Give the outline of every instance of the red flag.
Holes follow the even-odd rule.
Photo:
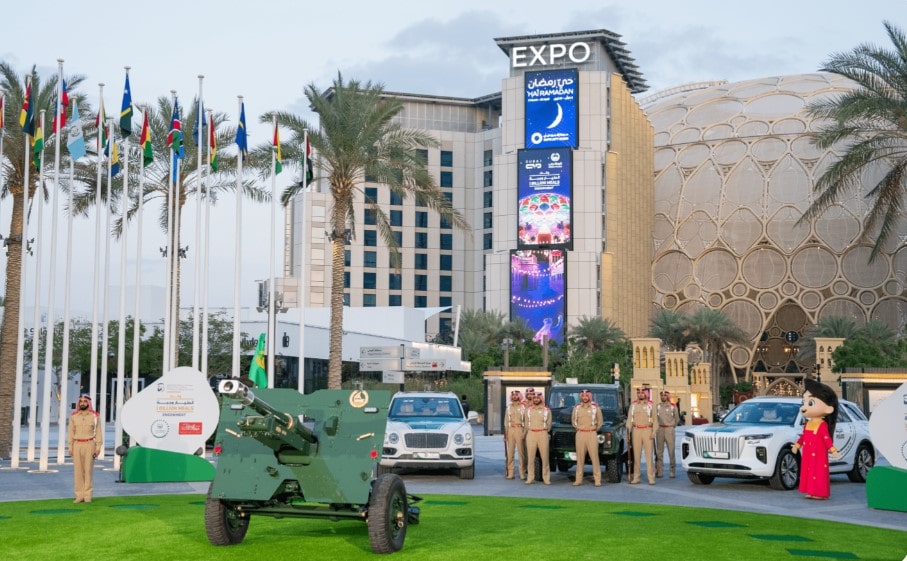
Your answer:
[[[52,123],[52,130],[55,135],[61,127],[62,128],[66,126],[66,113],[69,103],[69,99],[65,79],[62,79],[62,89],[59,120],[56,111],[56,102],[54,102],[54,106],[55,114]]]

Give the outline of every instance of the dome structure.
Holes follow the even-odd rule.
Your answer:
[[[860,325],[873,318],[900,332],[906,320],[904,276],[907,272],[906,226],[902,219],[884,252],[869,263],[874,234],[864,232],[863,220],[870,206],[865,189],[874,182],[871,171],[864,175],[863,189],[855,189],[813,221],[797,223],[813,200],[813,186],[825,169],[841,155],[814,147],[810,135],[822,123],[806,115],[810,102],[852,90],[854,83],[835,74],[820,73],[755,79],[736,83],[706,83],[677,88],[641,101],[655,131],[655,202],[653,282],[656,306],[685,313],[704,306],[721,310],[751,338],[752,344],[731,349],[730,358],[737,371],[804,373],[814,368],[797,357],[797,343],[806,329],[826,316],[850,316]]]

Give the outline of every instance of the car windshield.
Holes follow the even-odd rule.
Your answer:
[[[390,409],[389,416],[390,420],[401,421],[411,420],[415,418],[431,418],[462,419],[464,415],[458,400],[452,397],[407,396],[395,398]]]
[[[582,388],[578,388],[574,390],[566,390],[560,389],[552,391],[549,397],[549,407],[553,410],[562,412],[569,415],[576,404],[581,402],[580,395]],[[615,391],[596,390],[592,390],[592,401],[596,403],[603,412],[603,416],[607,419],[614,416],[614,412],[618,410],[617,395]],[[569,422],[569,416],[568,420],[563,422]]]
[[[778,425],[793,425],[798,416],[800,405],[795,403],[787,403],[763,401],[745,401],[729,412],[721,421],[727,424],[755,424]]]

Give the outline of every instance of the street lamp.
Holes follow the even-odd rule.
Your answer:
[[[512,347],[513,349],[513,340],[510,338],[504,338],[501,343],[501,347],[504,353],[504,366],[505,370],[509,369],[509,352]]]

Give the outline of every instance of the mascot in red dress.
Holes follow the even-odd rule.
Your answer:
[[[801,413],[806,420],[803,431],[797,443],[792,446],[792,452],[801,453],[799,490],[808,499],[828,500],[830,496],[830,479],[828,455],[838,456],[838,452],[833,443],[833,439],[838,409],[838,398],[833,389],[812,379],[806,379]]]

